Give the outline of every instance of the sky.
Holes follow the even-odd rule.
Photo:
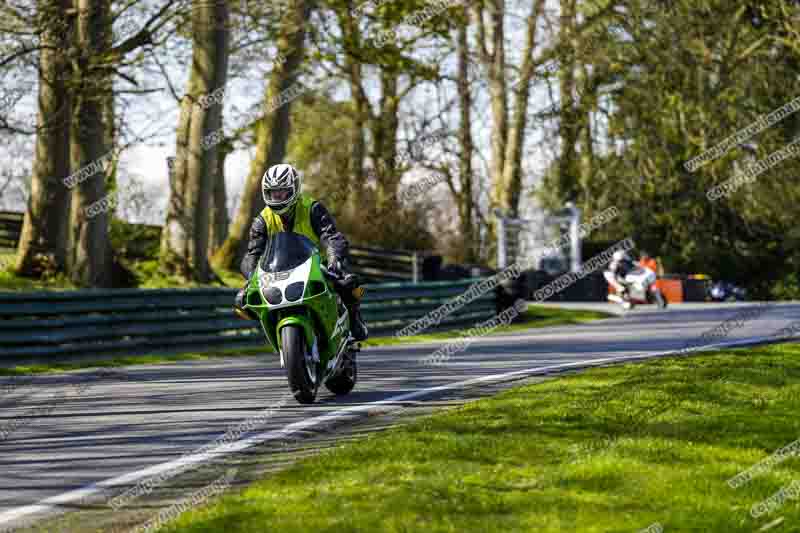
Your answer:
[[[191,51],[186,42],[174,40],[167,49],[158,49],[154,57],[148,57],[146,64],[147,73],[134,71],[142,89],[162,89],[158,92],[142,95],[122,94],[118,99],[118,113],[125,115],[127,129],[126,136],[128,140],[138,136],[146,139],[125,149],[120,161],[119,179],[121,188],[130,177],[143,183],[154,206],[146,222],[161,223],[153,213],[162,214],[167,202],[167,158],[175,153],[175,127],[178,117],[178,106],[153,61],[159,59],[179,96],[185,89],[188,72],[186,67]],[[244,113],[260,102],[270,61],[263,61],[252,71],[230,77],[223,104],[223,115],[227,121]],[[552,155],[548,151],[552,146],[542,143],[547,133],[540,128],[530,129],[525,154],[524,168],[529,187],[536,184]],[[226,160],[226,180],[229,201],[235,199],[244,187],[253,150],[234,151]],[[476,143],[486,159],[489,155],[490,119],[485,90],[477,91],[478,98],[473,129]],[[401,108],[401,122],[404,111],[435,108],[430,88],[421,87],[410,95]],[[138,21],[143,20],[142,16],[115,22],[116,43],[136,30]],[[509,16],[509,42],[524,42],[522,16]],[[16,106],[15,111],[20,117],[33,116],[36,91],[30,91]],[[546,87],[540,85],[532,93],[531,112],[550,106]],[[13,149],[13,157],[29,167],[32,157],[32,147]],[[541,213],[535,202],[527,201],[521,206],[524,216],[539,218]],[[6,198],[0,199],[0,209],[7,209],[12,202],[21,208],[21,201],[6,193]],[[518,47],[508,49],[512,64],[519,64]],[[336,99],[348,99],[347,89],[341,87],[333,93]],[[116,90],[130,90],[132,85],[118,79]],[[527,17],[529,3],[521,2],[518,12]],[[446,186],[437,187],[435,193],[446,197]],[[264,49],[264,58],[273,57],[274,49]],[[485,167],[483,161],[476,161],[476,169],[481,173]],[[374,102],[379,95],[376,86],[370,90]],[[453,114],[451,122],[453,131],[457,125],[457,115]],[[413,172],[408,175],[410,179],[423,173]],[[509,86],[516,78],[509,74]],[[550,8],[555,5],[555,0],[549,0]],[[6,155],[11,150],[5,146]]]

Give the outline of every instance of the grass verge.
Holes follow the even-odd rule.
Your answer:
[[[493,334],[514,332],[537,328],[564,325],[574,325],[588,322],[599,319],[614,317],[615,315],[608,313],[596,311],[560,309],[542,306],[529,305],[527,310],[522,314],[522,320],[511,325],[498,327],[492,332]],[[421,335],[398,337],[380,337],[367,340],[364,346],[371,346],[392,345],[453,339],[464,335],[467,330],[452,330]]]
[[[215,270],[216,274],[224,285],[217,282],[204,284],[195,282],[188,282],[175,276],[168,276],[159,271],[158,261],[152,260],[126,261],[126,265],[136,279],[136,288],[149,289],[176,288],[223,287],[240,288],[244,283],[241,273],[225,270]],[[27,278],[16,274],[13,270],[16,255],[16,251],[0,250],[0,291],[64,290],[75,290],[81,288],[74,285],[64,274],[58,274],[38,279]]]
[[[251,356],[273,353],[271,347],[265,344],[263,347],[220,350],[205,352],[196,352],[173,354],[134,355],[92,360],[81,360],[72,362],[24,365],[4,369],[0,368],[0,376],[13,376],[59,372],[90,368],[104,368],[148,364],[160,364],[180,361],[209,359],[218,357]],[[497,328],[495,332],[500,333],[541,327],[582,323],[592,320],[614,316],[600,312],[565,310],[532,306],[526,311],[524,320],[518,324]],[[405,337],[379,337],[368,340],[364,346],[374,346],[403,344],[436,340],[444,340],[457,337],[462,331],[451,331],[431,334]]]
[[[246,348],[224,349],[211,352],[192,352],[172,354],[137,355],[114,357],[85,361],[72,361],[60,363],[56,363],[21,365],[8,368],[0,368],[0,376],[17,376],[35,374],[61,372],[91,368],[108,368],[129,366],[133,365],[158,364],[182,361],[201,360],[224,357],[249,356],[262,355],[272,353],[269,346],[255,348]]]
[[[800,528],[800,507],[795,499],[756,519],[750,515],[751,508],[799,478],[797,458],[791,457],[735,490],[726,481],[797,439],[800,432],[800,345],[789,344],[662,360],[598,369],[513,390],[365,438],[304,460],[279,473],[217,498],[211,505],[190,510],[160,531],[193,533],[219,531],[230,533],[316,531],[363,531],[490,532],[529,531],[633,532],[650,527],[655,531],[751,532],[755,530],[796,531]]]

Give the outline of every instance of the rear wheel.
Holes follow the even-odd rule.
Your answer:
[[[357,362],[355,356],[355,352],[349,349],[343,355],[346,359],[339,375],[333,377],[327,380],[325,384],[329,391],[337,395],[345,395],[352,391],[357,381]]]
[[[663,294],[660,290],[655,290],[654,295],[655,301],[659,309],[663,309],[667,307],[667,301]]]
[[[307,348],[303,330],[299,325],[287,325],[281,329],[281,345],[284,357],[288,380],[291,391],[298,402],[304,404],[309,404],[315,401],[317,390],[316,381],[317,377],[316,366],[310,356],[310,350]]]

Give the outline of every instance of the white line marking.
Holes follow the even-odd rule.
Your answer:
[[[664,352],[619,356],[539,367],[480,377],[449,384],[431,387],[381,400],[368,404],[353,406],[313,418],[292,423],[282,429],[268,431],[234,442],[221,445],[213,449],[111,478],[42,500],[36,504],[28,505],[0,513],[0,524],[6,524],[34,514],[52,511],[58,506],[78,501],[115,487],[133,484],[143,479],[184,466],[202,463],[218,457],[233,454],[268,441],[277,440],[330,421],[334,421],[362,413],[369,412],[387,404],[412,400],[438,392],[469,387],[494,381],[506,381],[512,378],[528,376],[571,368],[588,368],[614,362],[654,358],[676,354],[681,350],[677,349]],[[706,345],[686,352],[705,351],[734,346],[754,344],[770,340],[780,340],[784,338],[769,337],[755,337]]]

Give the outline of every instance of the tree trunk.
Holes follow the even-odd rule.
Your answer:
[[[216,267],[233,270],[237,269],[246,251],[250,227],[254,218],[260,213],[264,206],[261,188],[261,178],[269,167],[282,161],[285,156],[291,126],[290,121],[290,101],[283,102],[282,93],[297,83],[298,69],[304,54],[305,28],[310,12],[310,3],[306,0],[291,0],[286,11],[277,44],[278,54],[287,58],[285,62],[275,66],[266,91],[264,105],[265,117],[257,124],[255,157],[251,163],[250,170],[239,206],[228,236],[223,245],[213,256],[213,263]]]
[[[505,188],[504,177],[504,164],[508,134],[508,107],[505,74],[504,25],[505,4],[504,0],[487,0],[489,21],[488,28],[484,18],[484,6],[480,3],[473,4],[474,16],[477,23],[477,50],[482,64],[487,75],[492,119],[492,129],[490,137],[491,147],[491,160],[489,165],[491,188],[489,199],[490,212],[494,214],[496,209],[502,209]],[[488,231],[490,238],[486,252],[491,256],[496,253],[497,231],[496,217],[492,216],[488,219],[489,224]],[[487,47],[487,42],[492,44]]]
[[[371,106],[362,86],[362,62],[354,55],[354,51],[347,45],[344,50],[345,58],[345,67],[347,71],[352,101],[354,106],[353,127],[350,133],[350,148],[349,175],[342,184],[347,192],[348,206],[355,214],[363,204],[363,194],[366,177],[364,166],[367,151],[365,133],[371,114]],[[340,21],[350,39],[346,42],[356,49],[360,46],[360,32],[349,8],[345,9],[340,17]],[[337,206],[340,210],[343,206]]]
[[[504,181],[504,169],[508,138],[508,106],[505,75],[504,26],[505,0],[490,0],[488,4],[491,24],[489,37],[492,43],[492,49],[491,60],[488,64],[489,91],[491,102],[491,110],[493,121],[493,127],[491,137],[491,170],[492,192],[490,200],[490,208],[508,208],[503,202],[506,185]]]
[[[399,125],[398,114],[399,101],[397,88],[398,76],[397,72],[383,67],[380,74],[381,78],[381,97],[379,115],[371,120],[374,142],[372,158],[377,171],[376,196],[376,206],[379,213],[386,209],[392,209],[396,207],[394,200],[399,187],[400,173],[396,167],[397,141],[397,134]]]
[[[519,202],[522,189],[522,150],[524,145],[527,122],[530,86],[535,70],[533,58],[533,53],[536,46],[536,31],[545,6],[545,0],[536,0],[532,5],[532,9],[527,22],[527,34],[520,75],[520,79],[515,88],[515,105],[507,141],[503,175],[504,191],[502,206],[513,217],[519,217]]]
[[[70,196],[64,180],[70,174],[69,147],[69,129],[70,109],[69,96],[65,85],[69,65],[64,54],[69,38],[63,15],[70,8],[70,0],[40,0],[38,5],[39,17],[38,26],[43,29],[42,42],[47,46],[39,52],[39,83],[37,133],[30,194],[19,243],[16,270],[23,276],[36,276],[44,266],[38,262],[37,254],[52,254],[57,270],[63,270],[66,266]]]
[[[227,77],[229,33],[226,29],[229,16],[229,8],[225,2],[208,2],[196,0],[192,6],[193,58],[188,90],[181,103],[181,117],[177,134],[176,157],[170,183],[171,187],[165,226],[162,235],[160,255],[161,269],[165,272],[190,280],[206,282],[213,278],[207,257],[208,253],[211,195],[218,167],[219,137],[221,133],[221,98],[210,101],[203,97],[224,89]]]
[[[594,151],[592,131],[592,117],[597,105],[597,97],[595,88],[591,84],[590,76],[586,64],[582,63],[580,67],[580,80],[583,87],[580,109],[581,117],[580,150],[580,183],[583,196],[581,203],[585,208],[591,205],[590,182],[594,173]]]
[[[560,21],[559,36],[561,73],[559,90],[561,109],[559,123],[559,134],[561,143],[558,170],[559,193],[564,200],[576,200],[578,178],[576,174],[575,156],[579,130],[574,98],[575,78],[574,71],[576,58],[574,53],[575,45],[574,33],[575,17],[575,0],[562,0]]]
[[[219,147],[211,201],[210,220],[209,249],[209,258],[223,245],[228,233],[229,219],[227,207],[227,202],[225,173],[224,168],[226,159],[230,152],[230,146],[223,142]]]
[[[79,55],[74,63],[75,86],[73,92],[72,120],[70,126],[70,152],[73,175],[72,210],[70,220],[70,241],[67,265],[70,279],[79,286],[109,287],[111,283],[111,248],[108,233],[108,212],[102,208],[101,200],[106,199],[106,177],[110,148],[106,143],[106,127],[103,122],[105,76],[109,73],[100,63],[107,53],[105,34],[110,31],[109,0],[75,0],[77,14],[75,47]]]
[[[113,79],[111,72],[102,77],[102,119],[105,130],[105,145],[110,152],[109,166],[106,176],[106,187],[107,193],[113,195],[114,199],[119,200],[119,189],[117,179],[117,172],[120,153],[117,148],[118,134],[115,119],[116,118]],[[113,33],[112,24],[110,23],[103,29],[108,29],[102,36],[103,40],[102,46],[105,51],[113,48]],[[117,201],[111,203],[108,212],[109,223],[116,211]]]
[[[464,260],[468,263],[476,263],[478,256],[477,249],[478,245],[473,218],[474,208],[472,159],[474,151],[474,145],[471,133],[472,120],[471,115],[472,98],[469,82],[470,58],[469,60],[468,24],[459,25],[457,36],[458,56],[457,86],[459,99],[460,115],[459,142],[460,146],[459,163],[460,190],[455,196],[458,206],[460,228],[465,247]]]

